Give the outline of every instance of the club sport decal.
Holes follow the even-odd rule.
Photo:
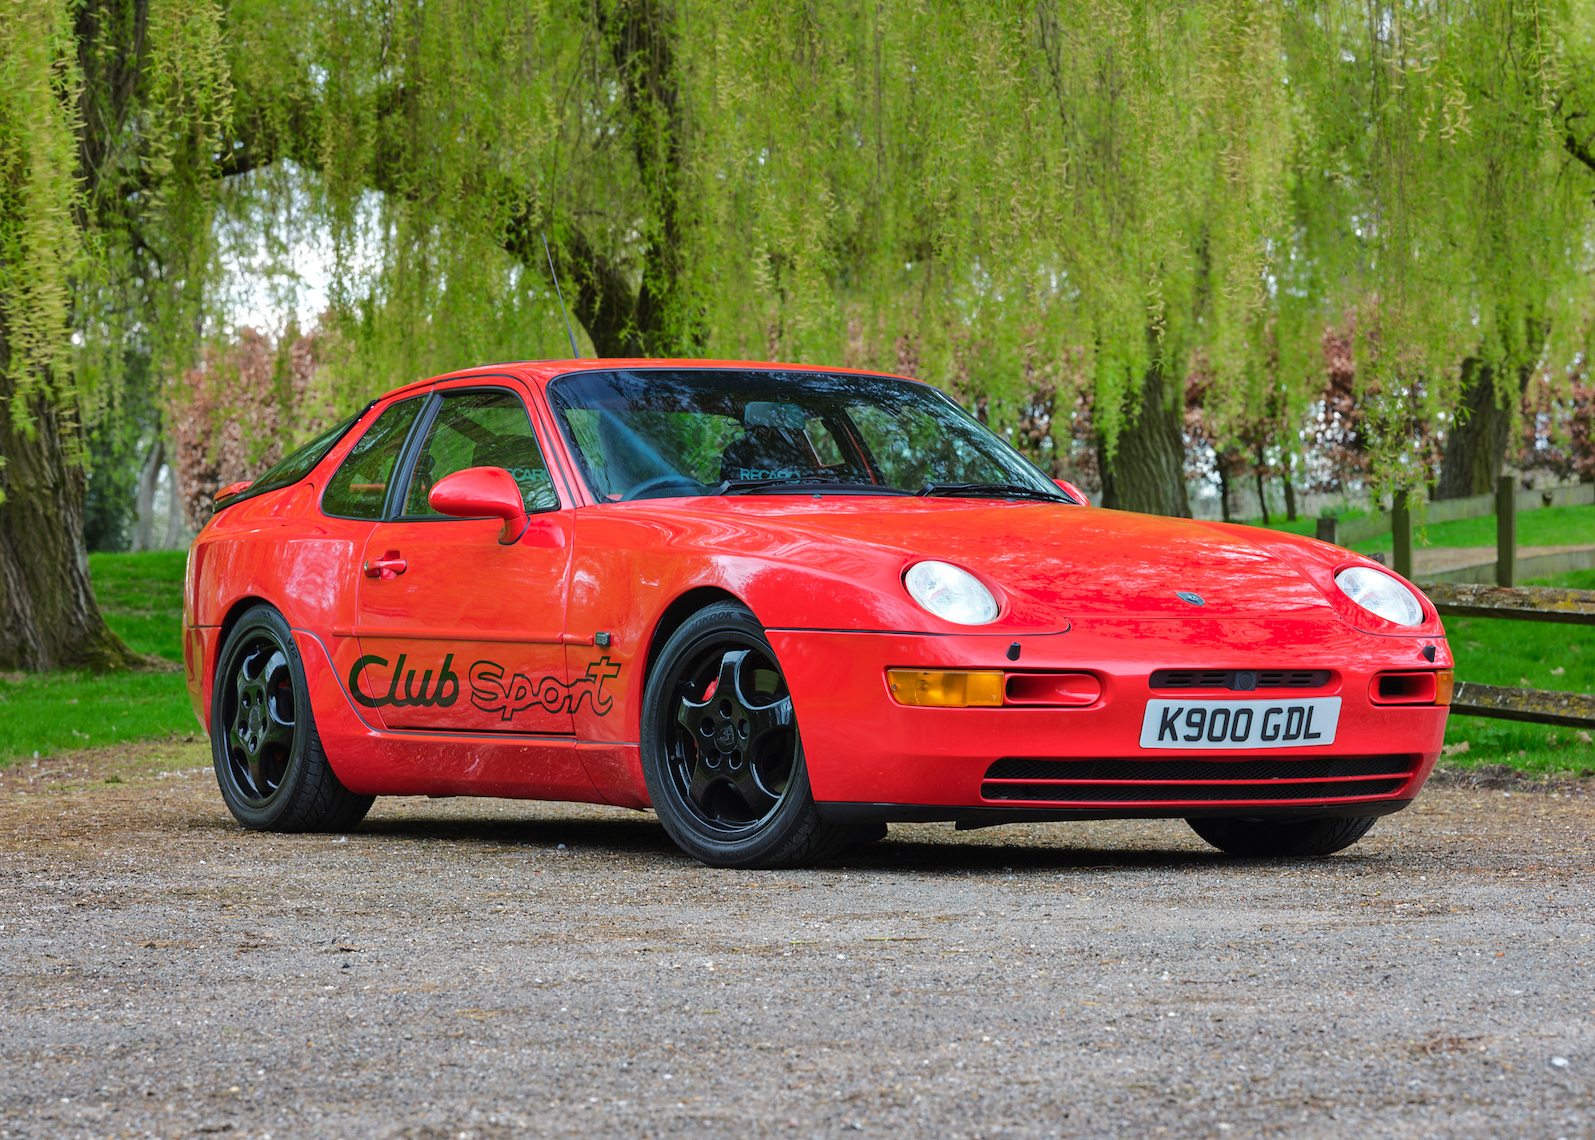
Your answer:
[[[604,682],[620,675],[622,666],[605,655],[588,666],[585,675],[567,684],[550,675],[534,681],[521,672],[507,676],[505,666],[492,660],[478,660],[467,669],[473,706],[484,712],[498,712],[502,721],[511,721],[516,713],[538,706],[550,714],[577,713],[586,700],[596,715],[605,716],[613,706],[613,697],[604,691]],[[448,708],[454,705],[460,694],[460,678],[451,667],[454,654],[446,655],[433,684],[433,669],[425,670],[417,686],[415,668],[406,669],[407,654],[399,654],[386,695],[373,697],[365,694],[359,684],[361,674],[368,666],[387,667],[387,658],[365,654],[356,661],[348,677],[348,691],[357,703],[369,708],[418,706]]]
[[[362,692],[359,685],[360,675],[368,665],[387,666],[387,659],[376,655],[361,656],[355,663],[349,675],[349,691],[356,702],[368,708],[423,706],[451,707],[459,696],[459,677],[450,669],[454,654],[446,656],[440,669],[437,684],[431,688],[432,670],[425,671],[418,691],[415,687],[416,670],[412,668],[405,674],[407,655],[400,653],[394,670],[386,696],[371,697]],[[403,693],[398,688],[401,677],[405,677]]]
[[[469,670],[473,705],[484,712],[499,712],[503,721],[510,721],[515,713],[539,705],[550,714],[578,712],[584,700],[589,700],[596,715],[606,715],[612,707],[612,696],[603,692],[603,681],[618,676],[622,668],[605,656],[588,665],[586,675],[566,684],[548,675],[534,683],[523,674],[516,673],[506,682],[504,667],[493,661],[477,661]]]

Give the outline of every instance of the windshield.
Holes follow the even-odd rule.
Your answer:
[[[599,501],[747,493],[948,494],[1069,500],[1033,465],[932,386],[892,378],[788,371],[651,370],[574,373],[550,383],[549,399]]]

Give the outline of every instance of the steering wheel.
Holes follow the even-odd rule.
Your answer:
[[[628,501],[645,497],[650,492],[662,487],[673,486],[696,492],[702,492],[704,485],[688,476],[672,472],[652,477],[635,485],[622,495],[620,501]]]

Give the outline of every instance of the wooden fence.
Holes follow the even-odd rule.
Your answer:
[[[1539,587],[1503,587],[1486,585],[1426,582],[1419,584],[1443,617],[1497,618],[1590,625],[1595,625],[1595,591]],[[1580,694],[1459,682],[1455,687],[1450,711],[1465,715],[1595,729],[1595,696]]]
[[[1352,546],[1391,532],[1396,523],[1395,511],[1382,511],[1372,516],[1342,520],[1319,519],[1319,538],[1344,546]],[[1500,493],[1499,486],[1496,493],[1463,498],[1428,502],[1422,505],[1421,522],[1425,525],[1489,516],[1497,512]],[[1512,489],[1512,509],[1514,513],[1543,508],[1595,504],[1595,484],[1579,484],[1542,490],[1524,491]]]

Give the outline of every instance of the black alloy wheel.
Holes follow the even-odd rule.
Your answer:
[[[715,604],[690,617],[666,643],[649,678],[643,712],[643,765],[651,800],[663,825],[685,852],[711,865],[745,867],[799,866],[818,861],[855,838],[855,828],[821,820],[810,791],[802,743],[785,678],[760,625],[746,606],[728,602]]]
[[[327,761],[316,730],[302,664],[287,623],[275,609],[261,604],[246,612],[230,632],[219,655],[213,690],[210,727],[214,765],[222,795],[234,817],[251,829],[283,831],[336,831],[354,827],[368,811],[375,797],[354,795],[340,783]]]
[[[1188,825],[1209,844],[1231,855],[1254,858],[1314,857],[1332,854],[1353,845],[1371,829],[1378,817],[1324,817],[1309,819],[1268,820],[1227,817],[1187,818]]]

